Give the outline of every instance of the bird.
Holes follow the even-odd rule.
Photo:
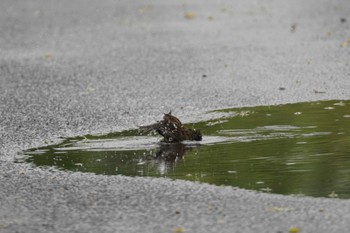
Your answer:
[[[165,113],[162,120],[150,125],[142,126],[138,127],[142,133],[148,133],[152,131],[155,131],[160,134],[164,138],[164,142],[172,143],[175,142],[179,142],[187,140],[196,141],[201,141],[202,139],[202,135],[200,131],[200,130],[188,128],[184,126],[178,118],[172,115],[170,110],[170,112],[169,113]]]

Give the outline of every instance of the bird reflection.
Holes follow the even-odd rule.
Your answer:
[[[162,175],[163,175],[172,170],[174,170],[178,162],[183,160],[187,151],[188,152],[189,151],[196,147],[200,145],[194,145],[196,146],[191,145],[191,147],[182,143],[160,143],[160,145],[155,154],[156,155],[149,155],[148,158],[149,162],[152,163],[154,168]]]
[[[175,160],[181,159],[183,158],[185,154],[187,149],[184,144],[180,143],[171,143],[173,144],[167,143],[161,143],[161,144],[158,151],[156,153],[156,159],[172,162],[177,161]]]

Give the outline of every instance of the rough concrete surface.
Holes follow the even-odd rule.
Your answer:
[[[53,171],[13,162],[16,154],[24,149],[56,142],[57,138],[92,133],[106,133],[130,128],[159,119],[163,112],[171,110],[185,121],[196,121],[208,110],[230,107],[276,104],[326,99],[350,99],[350,2],[346,0],[265,0],[210,1],[172,0],[134,1],[60,0],[2,0],[0,7],[0,232],[288,232],[294,226],[302,232],[348,232],[350,228],[350,201],[322,198],[296,197],[258,193],[234,188],[156,178],[136,178]]]

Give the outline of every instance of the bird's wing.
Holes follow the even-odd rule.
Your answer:
[[[170,136],[173,140],[174,141],[182,141],[184,140],[184,136],[182,132],[182,130],[178,129],[174,129],[172,130],[167,130],[166,133],[165,133],[168,138],[170,138]]]

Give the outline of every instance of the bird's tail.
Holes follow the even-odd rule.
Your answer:
[[[143,126],[139,126],[139,130],[140,132],[145,134],[151,132],[152,130],[156,130],[158,128],[159,124],[160,123],[156,123],[154,124]]]

